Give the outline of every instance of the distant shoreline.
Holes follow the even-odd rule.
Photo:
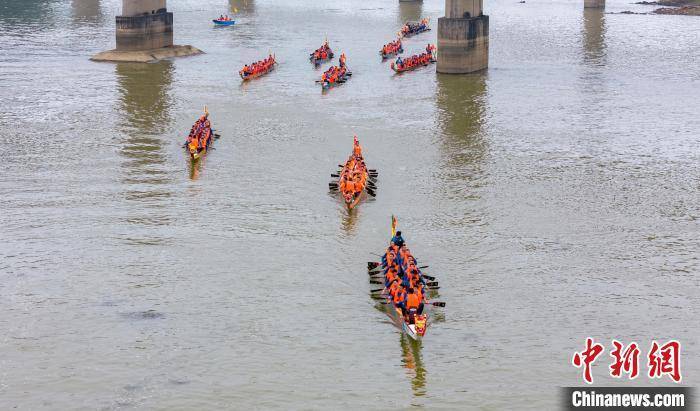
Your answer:
[[[634,4],[647,5],[652,5],[667,6],[656,9],[652,12],[655,14],[678,15],[693,15],[700,16],[700,0],[661,0],[657,1],[641,1]]]
[[[652,14],[675,15],[685,15],[700,16],[700,0],[662,0],[658,1],[640,1],[633,4],[640,5],[650,5],[667,6],[665,7],[658,8],[649,13],[647,12],[635,12],[628,10],[617,13],[610,13],[613,14]]]

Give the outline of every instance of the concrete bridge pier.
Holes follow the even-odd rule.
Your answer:
[[[486,69],[488,65],[488,49],[489,17],[483,14],[483,0],[446,0],[445,17],[438,18],[438,58],[437,69],[438,73],[460,74],[474,72]]]
[[[121,51],[147,50],[173,46],[173,14],[167,11],[166,0],[123,0],[122,15],[116,16],[116,50]]]
[[[605,8],[605,0],[584,0],[584,8]]]
[[[97,61],[117,61],[150,62],[167,58],[197,54],[202,52],[191,46],[178,46],[173,44],[173,13],[167,11],[166,0],[122,0],[122,14],[116,17],[116,49],[100,53],[91,59]]]

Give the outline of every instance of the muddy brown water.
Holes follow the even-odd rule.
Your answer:
[[[428,16],[435,28],[445,2],[404,3],[393,0],[316,2],[308,0],[172,1],[176,42],[202,48],[206,55],[146,65],[92,63],[88,56],[113,47],[114,20],[120,1],[9,1],[0,4],[0,210],[0,409],[392,409],[419,406],[434,409],[514,409],[553,409],[559,398],[558,387],[581,384],[580,372],[569,363],[588,335],[610,346],[610,339],[638,342],[646,351],[652,339],[678,338],[683,344],[683,383],[697,385],[700,366],[698,346],[700,218],[699,19],[671,16],[615,15],[582,9],[580,1],[486,2],[486,12],[491,16],[490,69],[483,75],[437,76],[433,66],[397,76],[378,57],[379,46],[391,40],[403,21]],[[388,241],[390,214],[395,214],[409,246],[440,283],[440,299],[448,303],[420,345],[403,338],[370,298],[365,266]],[[369,166],[380,171],[378,195],[349,214],[327,188],[329,175],[350,152],[353,133],[361,139]],[[327,37],[335,50],[345,52],[354,75],[348,83],[323,94],[314,82],[326,66],[314,70],[307,55]],[[201,166],[192,170],[180,144],[205,104],[221,137]],[[268,76],[242,85],[236,70],[272,51],[280,66]],[[435,39],[436,29],[406,41],[406,53],[418,52]],[[210,19],[237,7],[235,27],[214,28]],[[593,368],[596,384],[623,384],[606,377],[607,357]],[[611,0],[606,11],[653,9]],[[634,384],[651,384],[642,376]]]

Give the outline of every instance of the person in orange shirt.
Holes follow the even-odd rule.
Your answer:
[[[415,293],[415,289],[411,287],[408,291],[404,298],[404,316],[411,312],[411,310],[415,310],[416,313],[420,315],[423,311],[424,305],[419,295]]]
[[[396,293],[401,289],[400,282],[396,279],[391,281],[387,287],[389,296],[391,296],[392,300],[394,300],[396,296]]]
[[[356,156],[361,156],[362,154],[362,147],[361,147],[357,138],[357,136],[354,136],[353,150],[353,154]]]
[[[396,307],[402,310],[402,313],[405,309],[405,304],[406,292],[402,286],[398,285],[393,297],[393,302]]]
[[[351,179],[347,179],[345,187],[346,187],[346,191],[345,192],[347,198],[347,195],[353,195],[355,192],[356,187],[355,186],[355,182]]]

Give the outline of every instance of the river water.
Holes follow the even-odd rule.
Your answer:
[[[571,357],[590,335],[607,347],[594,369],[596,385],[630,384],[606,376],[611,339],[641,344],[643,358],[652,340],[681,340],[683,384],[697,385],[700,371],[700,221],[700,21],[699,17],[607,14],[582,9],[581,1],[488,1],[485,6],[491,20],[489,70],[481,75],[437,76],[433,66],[396,77],[376,54],[406,20],[430,17],[435,28],[445,2],[401,3],[395,0],[328,0],[171,1],[177,42],[202,48],[205,55],[152,64],[93,63],[87,58],[114,45],[114,19],[121,1],[2,1],[0,9],[0,154],[4,161],[0,181],[0,409],[398,409],[419,406],[434,409],[556,409],[561,386],[582,385],[581,371],[571,366]],[[388,242],[390,214],[396,214],[408,245],[440,283],[439,299],[447,302],[420,345],[406,340],[370,298],[365,263]],[[380,171],[378,195],[349,214],[327,187],[329,175],[350,152],[353,134],[359,135],[369,166]],[[346,52],[354,76],[348,83],[322,95],[307,55],[327,37],[335,50]],[[200,167],[192,169],[180,144],[205,104],[222,137]],[[277,54],[279,69],[264,78],[242,85],[236,70],[271,51]],[[210,19],[233,8],[238,9],[234,28],[213,28]],[[419,51],[436,38],[436,30],[406,41],[407,52]],[[620,0],[608,0],[608,12],[652,10]],[[653,383],[643,375],[635,385],[668,384],[668,377]]]

